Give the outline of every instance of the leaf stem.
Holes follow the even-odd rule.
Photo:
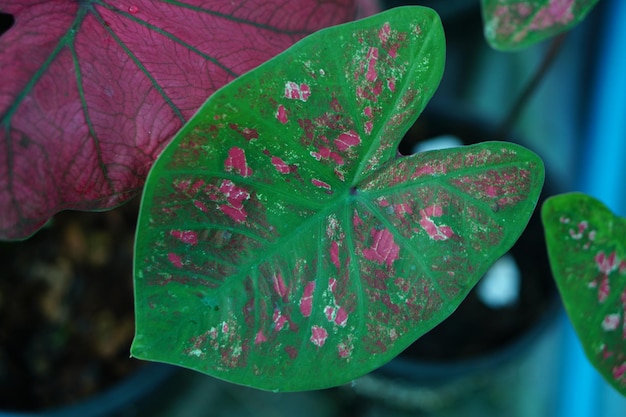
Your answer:
[[[530,99],[536,91],[539,85],[552,65],[561,50],[568,33],[564,32],[554,38],[540,65],[519,96],[511,109],[496,131],[496,140],[505,140],[518,120],[527,104]]]

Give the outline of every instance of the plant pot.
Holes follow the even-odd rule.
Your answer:
[[[140,394],[165,377],[170,367],[147,364],[129,357],[129,348],[134,332],[134,315],[132,269],[132,253],[138,205],[136,201],[115,210],[99,213],[64,212],[58,215],[43,229],[26,241],[1,244],[0,259],[5,269],[0,283],[0,411],[0,415],[64,415],[91,416],[118,415],[124,405],[137,400]],[[78,404],[76,407],[62,408],[67,404]],[[95,395],[100,399],[85,400]],[[114,388],[119,382],[123,386]],[[56,410],[49,413],[42,410]]]
[[[555,330],[558,322],[559,303],[546,254],[540,217],[536,211],[519,240],[503,259],[517,269],[519,289],[514,297],[501,305],[485,296],[486,282],[484,278],[450,317],[406,349],[400,356],[378,370],[356,381],[352,387],[356,406],[362,410],[362,416],[403,415],[408,412],[431,416],[548,416],[553,405],[550,394],[556,384],[558,340]],[[492,131],[476,117],[458,117],[465,112],[454,112],[455,107],[448,105],[442,108],[431,105],[411,129],[400,146],[401,153],[407,154],[413,146],[427,138],[448,134],[458,137],[466,144],[489,140],[493,135]],[[515,281],[507,271],[500,279],[507,280],[515,286]],[[549,184],[544,190],[541,199],[553,192]]]

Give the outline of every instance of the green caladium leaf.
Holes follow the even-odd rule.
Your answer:
[[[626,219],[617,217],[598,200],[580,193],[570,193],[547,199],[542,208],[542,214],[551,266],[568,315],[590,361],[610,384],[626,396]]]
[[[587,14],[599,0],[481,0],[485,36],[489,44],[494,48],[502,50],[513,50],[529,46],[570,29],[584,19]]]
[[[442,76],[446,44],[439,17],[428,8],[404,7],[352,23],[320,31],[215,93],[173,140],[154,165],[145,188],[138,227],[135,266],[137,333],[131,350],[135,357],[183,365],[229,381],[270,390],[303,390],[343,384],[382,365],[450,314],[490,265],[516,241],[534,209],[543,180],[543,166],[538,156],[514,144],[494,143],[400,157],[396,147],[432,95]]]

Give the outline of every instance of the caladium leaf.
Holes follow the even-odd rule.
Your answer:
[[[626,396],[626,219],[615,216],[604,204],[592,197],[579,193],[572,193],[552,197],[546,200],[542,208],[542,215],[551,267],[567,313],[590,361],[609,383]]]
[[[274,59],[238,79],[214,94],[160,156],[148,177],[141,208],[135,252],[136,332],[131,354],[139,358],[178,364],[227,380],[269,390],[303,390],[342,384],[388,361],[450,314],[491,264],[515,242],[533,212],[543,180],[543,166],[538,156],[514,144],[497,143],[398,157],[398,143],[436,90],[444,69],[445,41],[439,17],[429,8],[403,7],[311,35]]]
[[[481,0],[485,36],[489,44],[496,49],[505,50],[513,50],[526,47],[544,40],[557,34],[570,29],[584,19],[587,14],[599,0]]]
[[[153,160],[183,124],[216,89],[280,52],[307,34],[323,27],[351,20],[355,14],[353,0],[300,0],[296,2],[277,0],[135,0],[128,2],[105,0],[66,1],[0,0],[0,11],[15,17],[15,25],[0,37],[0,56],[2,78],[0,93],[0,239],[17,239],[27,237],[43,225],[50,216],[62,209],[103,209],[119,205],[140,190]]]

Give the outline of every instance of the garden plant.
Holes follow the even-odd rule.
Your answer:
[[[438,16],[428,8],[404,7],[314,33],[281,52],[307,33],[354,18],[354,7],[350,0],[276,7],[277,14],[260,7],[217,6],[202,8],[177,1],[137,2],[123,7],[96,0],[83,2],[0,2],[0,12],[16,15],[15,29],[0,36],[0,54],[15,82],[0,86],[0,149],[5,158],[0,176],[1,234],[4,239],[26,239],[60,209],[100,210],[117,206],[139,192],[143,192],[135,246],[136,334],[132,356],[184,366],[233,382],[268,390],[295,391],[340,385],[381,366],[451,314],[489,267],[515,243],[535,208],[544,179],[543,161],[531,151],[510,143],[497,142],[400,156],[397,144],[436,92],[445,66],[445,37]],[[550,199],[543,211],[555,276],[575,326],[589,326],[580,332],[605,375],[623,390],[626,376],[623,341],[626,226],[597,202],[577,194]],[[580,21],[596,1],[482,1],[487,39],[499,49],[514,49],[547,37]],[[27,31],[21,24],[38,25],[45,13],[59,24],[45,32]],[[603,305],[592,324],[581,306]],[[252,50],[240,48],[251,35],[262,42]],[[153,60],[156,48],[168,59]],[[206,53],[205,42],[220,47]],[[22,56],[39,57],[24,63]]]

